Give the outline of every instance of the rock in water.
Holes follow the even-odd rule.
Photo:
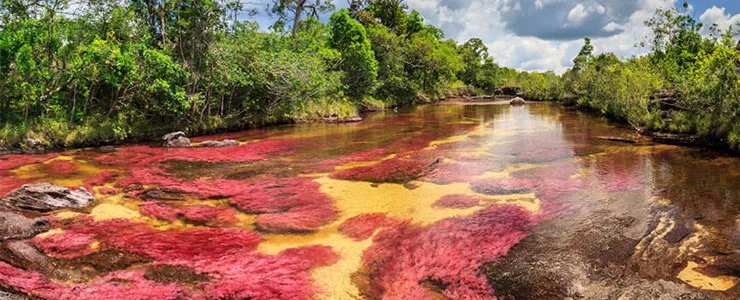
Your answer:
[[[50,222],[46,219],[40,218],[32,219],[18,214],[7,212],[0,212],[0,241],[15,239],[25,239],[30,238],[40,233],[48,231],[50,228]]]
[[[519,97],[514,97],[510,102],[511,105],[524,105],[526,103],[525,100]]]
[[[199,147],[220,147],[235,146],[239,145],[238,141],[226,139],[228,140],[218,141],[205,141],[198,144]]]
[[[114,146],[106,145],[107,146],[102,146],[95,149],[94,151],[98,153],[112,153],[117,151],[117,150]]]
[[[175,132],[169,133],[167,134],[162,137],[162,140],[166,142],[171,140],[176,139],[180,137],[186,137],[185,133],[181,131],[177,131],[179,132]]]
[[[10,210],[22,211],[43,212],[69,208],[80,209],[87,207],[93,203],[94,199],[93,195],[84,188],[80,188],[74,191],[65,187],[53,185],[49,183],[36,183],[34,184],[26,184],[8,194],[4,199],[0,200],[0,208]]]
[[[188,148],[192,146],[190,139],[186,137],[184,132],[178,131],[179,132],[174,132],[167,134],[162,137],[163,143],[163,147],[170,148]]]

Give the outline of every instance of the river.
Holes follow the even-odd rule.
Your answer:
[[[39,155],[0,156],[0,197],[26,183],[47,182],[72,188],[85,187],[95,193],[96,203],[87,209],[54,211],[42,215],[51,220],[52,229],[28,240],[53,263],[42,267],[0,246],[0,285],[6,291],[51,299],[493,299],[660,299],[738,299],[740,275],[740,159],[704,150],[657,144],[607,120],[544,102],[512,107],[502,103],[454,103],[450,105],[425,105],[402,111],[373,114],[360,123],[294,125],[197,138],[192,141],[235,139],[240,145],[222,148],[165,149],[148,145],[121,146],[113,153],[99,153],[89,149]]]

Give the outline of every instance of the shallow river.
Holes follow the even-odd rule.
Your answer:
[[[241,145],[222,148],[165,149],[146,145],[125,146],[110,154],[84,150],[42,155],[12,155],[0,157],[0,198],[25,183],[47,182],[72,188],[84,187],[95,194],[96,204],[81,210],[60,210],[40,215],[51,220],[51,230],[26,241],[41,252],[41,257],[19,255],[7,242],[0,245],[0,285],[5,292],[53,299],[495,299],[740,299],[740,159],[700,150],[657,144],[604,120],[549,104],[507,105],[457,105],[422,106],[406,112],[375,114],[360,123],[300,125],[197,138],[193,141],[236,139]],[[614,141],[613,137],[636,139],[636,143]]]

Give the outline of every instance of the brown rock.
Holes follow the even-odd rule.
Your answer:
[[[25,239],[30,238],[40,233],[48,231],[50,227],[50,224],[48,220],[41,218],[32,219],[18,214],[7,212],[0,212],[0,241],[15,239]]]
[[[33,184],[26,184],[8,194],[4,199],[0,200],[0,208],[8,210],[18,211],[47,212],[55,210],[71,208],[72,209],[79,209],[86,208],[94,202],[94,196],[82,187],[76,190],[71,190],[65,187],[53,185],[49,183],[37,183]]]

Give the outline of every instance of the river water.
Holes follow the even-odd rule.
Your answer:
[[[54,299],[494,299],[738,299],[740,275],[740,159],[704,150],[656,144],[606,120],[546,103],[514,107],[500,103],[454,103],[450,105],[421,106],[406,111],[375,114],[360,123],[297,125],[197,138],[193,141],[236,139],[241,145],[222,148],[165,149],[147,145],[122,146],[114,154],[83,150],[41,155],[9,155],[0,158],[0,197],[25,183],[48,182],[73,188],[84,187],[96,194],[96,203],[87,209],[56,211],[39,215],[50,218],[53,229],[26,241],[44,254],[40,259],[21,257],[3,245],[0,249],[0,287],[7,292]],[[614,141],[614,137],[634,139],[635,143]]]

